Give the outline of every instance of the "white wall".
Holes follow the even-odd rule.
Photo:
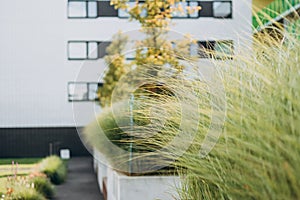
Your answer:
[[[111,18],[83,19],[67,19],[67,0],[53,0],[49,1],[31,0],[24,1],[18,0],[9,0],[0,2],[0,95],[0,127],[27,127],[60,126],[74,126],[72,103],[68,102],[67,83],[75,80],[83,64],[90,66],[88,76],[83,76],[77,81],[96,81],[103,71],[103,61],[67,61],[67,41],[72,40],[110,40],[111,36],[119,30],[130,31],[138,28],[138,24],[134,22],[129,22],[125,19]],[[182,19],[174,20],[175,24],[172,29],[184,33],[191,33],[197,40],[218,39],[233,39],[236,43],[240,43],[238,34],[247,37],[251,35],[251,0],[233,0],[233,19],[224,19],[202,18],[195,20]],[[77,124],[81,126],[89,122],[100,109],[91,102],[74,103],[76,108]]]
[[[147,200],[156,200],[154,199],[168,200],[179,199],[179,196],[176,190],[180,188],[180,178],[177,176],[127,176],[119,173],[108,167],[107,176],[107,196],[108,200],[142,200],[140,199]]]

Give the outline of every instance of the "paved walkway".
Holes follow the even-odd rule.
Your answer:
[[[56,195],[55,200],[103,200],[103,197],[100,192],[96,178],[96,174],[93,171],[92,161],[92,157],[79,157],[77,158],[72,158],[68,163],[68,174],[67,179],[65,183],[56,187]]]

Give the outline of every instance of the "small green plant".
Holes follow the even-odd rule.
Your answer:
[[[25,165],[20,165],[16,162],[12,161],[11,170],[10,174],[9,174],[1,180],[1,187],[0,200],[12,200],[16,199],[20,200],[41,200],[47,198],[51,199],[54,195],[54,187],[49,180],[45,174],[38,171],[38,167],[34,168],[32,166],[30,174],[28,174],[29,172],[25,174],[20,174],[19,172]]]
[[[46,200],[46,198],[41,194],[33,188],[29,188],[23,187],[13,192],[13,193],[9,199],[14,200]]]
[[[54,187],[46,176],[38,176],[31,178],[30,181],[34,185],[34,189],[40,193],[45,197],[49,199],[50,199],[54,196],[55,190],[54,192]]]
[[[65,181],[67,173],[67,170],[66,165],[59,157],[55,156],[49,156],[41,161],[40,166],[40,171],[45,174],[46,174],[52,183],[57,185],[62,183]]]

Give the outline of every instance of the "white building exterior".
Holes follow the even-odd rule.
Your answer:
[[[57,0],[46,1],[34,0],[23,1],[19,0],[9,0],[0,2],[0,92],[1,96],[0,101],[0,128],[68,127],[83,126],[92,120],[94,116],[92,112],[84,112],[74,123],[72,104],[76,105],[76,109],[85,111],[90,110],[98,112],[100,108],[92,101],[69,101],[68,90],[72,90],[72,86],[68,87],[69,82],[76,82],[91,83],[91,88],[96,87],[92,83],[96,83],[104,69],[104,59],[86,60],[71,60],[70,56],[80,56],[81,46],[72,46],[71,41],[109,41],[112,35],[120,30],[124,32],[139,29],[138,22],[129,22],[127,18],[121,18],[117,16],[95,16],[100,15],[109,15],[108,3],[93,1],[87,3],[90,18],[71,18],[78,16],[87,16],[82,8],[83,4],[79,1]],[[252,33],[251,24],[252,17],[251,10],[251,0],[213,1],[194,1],[190,5],[201,4],[202,10],[193,18],[172,19],[175,25],[170,28],[181,33],[189,33],[199,41],[233,40],[235,51],[241,42],[240,38],[250,38]],[[83,65],[88,66],[90,71],[87,75],[77,78]],[[95,43],[91,43],[89,49],[95,48]],[[120,11],[120,15],[125,14]],[[222,18],[223,14],[227,18]],[[72,49],[70,53],[68,48]],[[228,7],[230,12],[228,15]]]

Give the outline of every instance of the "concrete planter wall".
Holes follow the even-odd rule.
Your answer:
[[[94,169],[97,175],[97,178],[100,189],[100,190],[103,194],[103,182],[104,180],[107,176],[107,171],[108,167],[107,166],[107,162],[104,156],[100,152],[95,149],[94,150]]]
[[[98,182],[101,192],[106,196],[107,194],[107,200],[146,200],[154,200],[158,199],[165,200],[170,200],[179,199],[176,190],[176,188],[180,187],[180,178],[177,176],[128,176],[118,172],[111,168],[107,166],[107,161],[104,156],[98,151],[94,148],[94,168],[97,175]],[[102,185],[105,179],[106,186]]]
[[[158,199],[165,200],[170,200],[179,199],[178,195],[176,191],[176,188],[180,187],[180,180],[178,176],[127,176],[123,174],[117,172],[110,168],[108,168],[107,175],[108,175],[107,184],[107,199],[110,200],[154,200]]]

